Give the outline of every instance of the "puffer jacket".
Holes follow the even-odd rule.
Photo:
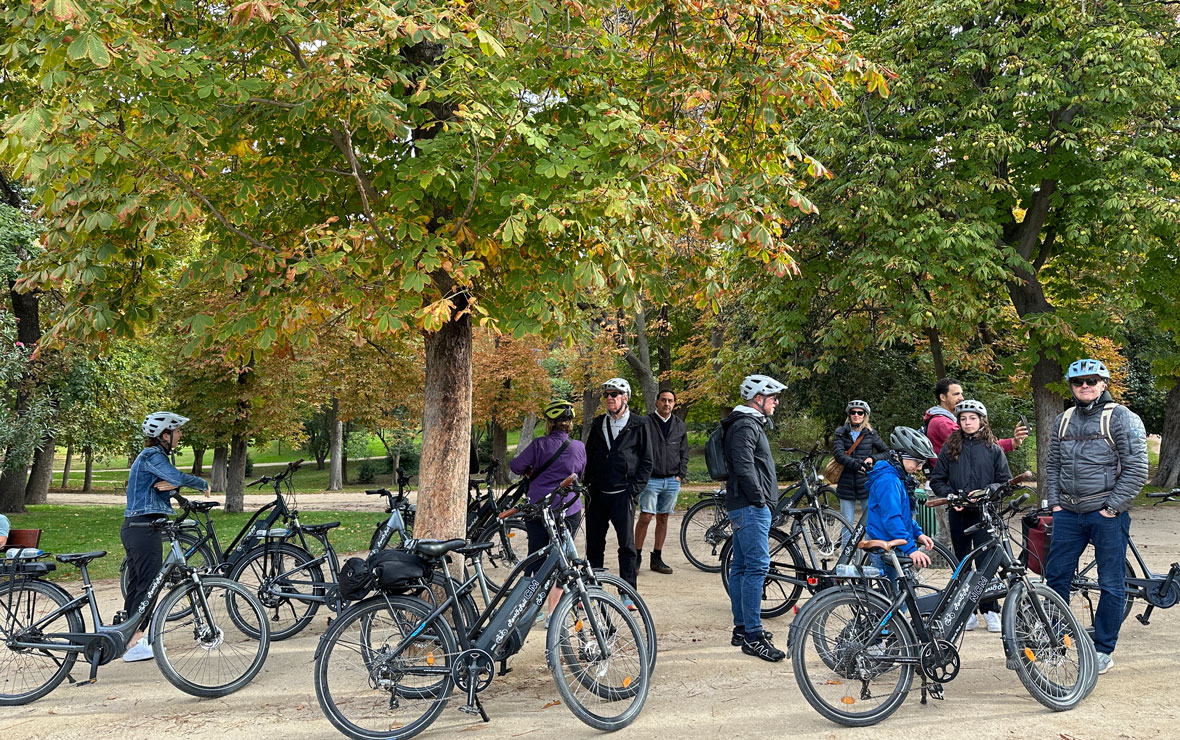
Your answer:
[[[1145,427],[1139,416],[1122,405],[1116,406],[1110,419],[1110,432],[1116,447],[1111,447],[1101,432],[1101,415],[1104,405],[1112,401],[1109,392],[1104,392],[1096,401],[1085,406],[1075,404],[1075,410],[1064,435],[1059,434],[1062,415],[1057,415],[1050,433],[1050,445],[1046,463],[1045,481],[1048,504],[1078,513],[1092,512],[1107,506],[1121,512],[1129,509],[1132,501],[1146,483],[1148,474],[1148,459]]]
[[[845,467],[837,483],[836,494],[839,499],[848,500],[867,500],[868,494],[866,487],[867,473],[860,467],[865,459],[873,457],[875,453],[886,453],[889,449],[885,442],[875,431],[866,429],[861,431],[861,437],[852,456],[846,453],[853,446],[852,430],[847,423],[837,428],[833,435],[833,458]]]
[[[943,497],[958,491],[971,491],[983,488],[993,483],[1003,483],[1011,478],[1010,468],[1003,450],[998,445],[986,446],[978,439],[966,436],[958,460],[950,461],[945,444],[939,454],[933,473],[930,478],[931,488],[936,496]]]
[[[773,506],[777,500],[777,476],[776,467],[764,427],[767,419],[746,406],[739,406],[721,422],[724,430],[725,455],[729,470],[729,476],[726,482],[725,504],[729,511],[751,506]]]
[[[879,460],[869,472],[867,485],[869,492],[866,521],[866,538],[884,540],[903,539],[908,542],[900,548],[903,554],[910,555],[918,548],[918,538],[924,533],[913,517],[910,496],[906,489],[904,473],[890,460]]]

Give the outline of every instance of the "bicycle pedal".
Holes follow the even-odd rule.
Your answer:
[[[461,712],[473,716],[479,716],[481,713],[480,709],[474,706],[470,705],[461,705],[456,708]]]

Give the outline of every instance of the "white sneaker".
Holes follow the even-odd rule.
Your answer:
[[[988,632],[997,633],[1001,631],[1001,621],[1000,614],[995,612],[986,612],[984,616]]]
[[[978,626],[978,617],[976,613],[972,613],[970,617],[965,626],[965,631],[970,631],[975,630]]]
[[[129,649],[125,653],[122,658],[124,662],[135,662],[154,659],[154,652],[152,647],[145,637],[139,640]]]

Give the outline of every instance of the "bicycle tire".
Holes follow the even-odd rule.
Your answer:
[[[511,571],[527,554],[527,532],[524,522],[516,516],[503,520],[498,520],[487,526],[480,534],[474,543],[493,542],[495,547],[479,554],[483,562],[483,568],[489,590],[493,593],[498,593]]]
[[[457,653],[455,635],[445,620],[436,618],[418,630],[432,610],[425,602],[409,597],[379,595],[354,604],[342,613],[322,636],[315,655],[314,683],[318,702],[327,719],[342,733],[357,740],[402,739],[414,736],[430,725],[444,709],[454,684],[450,669]],[[402,722],[402,701],[429,702],[419,714],[415,708],[403,714],[416,718]],[[409,678],[426,679],[426,685],[401,686]],[[393,653],[400,648],[401,652],[395,660]]]
[[[897,612],[890,613],[888,601],[875,592],[851,587],[838,587],[821,592],[801,608],[792,625],[788,648],[797,685],[811,707],[830,721],[850,727],[870,726],[884,720],[901,706],[913,681],[917,652],[917,643],[912,626]],[[888,613],[889,618],[883,634],[867,646],[870,636]],[[859,705],[866,707],[863,711],[853,711]]]
[[[588,589],[584,595],[576,591],[566,593],[558,603],[550,620],[546,642],[547,661],[560,696],[575,717],[597,730],[614,731],[631,724],[643,708],[650,686],[650,670],[646,653],[646,643],[635,620],[621,602],[598,589]],[[608,652],[605,656],[594,633],[595,626],[603,636]]]
[[[286,542],[270,542],[259,546],[246,553],[231,571],[230,578],[248,587],[270,614],[270,640],[280,641],[293,636],[303,630],[314,617],[320,606],[319,602],[283,595],[288,593],[323,598],[330,584],[325,581],[322,568],[306,550]],[[239,627],[248,632],[252,627],[248,621],[244,621]]]
[[[43,641],[58,647],[76,644],[66,640],[48,640],[43,637],[45,631],[85,633],[84,621],[79,608],[64,611],[52,620],[32,631],[32,626],[70,602],[70,595],[54,584],[36,579],[20,579],[0,583],[0,638],[5,642],[19,636],[26,642]],[[7,655],[0,668],[0,705],[9,706],[24,705],[43,697],[61,684],[73,667],[79,654],[74,652],[64,652],[59,656],[48,650],[30,650],[7,648]]]
[[[1033,584],[1032,597],[1040,601],[1050,621],[1049,626],[1042,623],[1036,613],[1025,584],[1019,583],[1011,590],[1004,601],[1002,616],[1002,633],[1009,667],[1016,671],[1023,685],[1036,700],[1053,711],[1065,711],[1073,708],[1091,692],[1097,680],[1097,659],[1092,640],[1063,599],[1045,584]],[[1049,640],[1050,629],[1062,635],[1063,647],[1053,648]]]
[[[710,497],[696,502],[686,512],[680,526],[680,542],[683,553],[693,566],[704,572],[717,573],[721,571],[720,556],[722,546],[732,533],[727,511],[722,500]]]
[[[191,532],[181,532],[176,536],[185,555],[186,562],[201,572],[213,573],[217,565],[220,561],[207,542],[201,542],[201,538]],[[129,577],[127,568],[129,559],[125,556],[120,565],[120,587],[121,595],[125,600],[129,585],[128,581]],[[170,587],[179,584],[183,577],[180,573],[174,571],[164,587]],[[171,553],[171,542],[165,538],[163,545],[163,557],[165,561]]]
[[[649,671],[653,673],[658,653],[658,639],[653,616],[649,608],[636,589],[620,577],[608,572],[595,573],[595,579],[604,590],[608,586],[617,590],[620,594],[630,597],[636,606],[636,612],[640,617],[637,621],[644,636],[648,659]]]
[[[155,660],[166,679],[180,690],[195,696],[209,698],[225,696],[240,689],[253,679],[265,663],[269,649],[269,627],[263,606],[244,585],[223,577],[201,577],[199,585],[191,582],[174,587],[164,597],[153,615],[151,633]],[[243,622],[250,624],[249,631],[242,629]],[[172,616],[177,613],[186,615],[179,618]]]
[[[837,510],[821,506],[815,512],[806,514],[799,518],[793,519],[789,534],[801,554],[805,556],[804,543],[812,554],[819,569],[824,570],[834,568],[842,549],[842,543],[845,536],[851,536],[852,526]],[[805,539],[803,535],[805,527],[809,536]]]
[[[1080,624],[1093,635],[1094,615],[1101,592],[1097,576],[1097,564],[1093,557],[1087,558],[1083,557],[1079,562],[1088,562],[1083,568],[1080,564],[1070,583],[1070,607]],[[1125,621],[1134,609],[1134,596],[1129,588],[1126,593],[1121,621]],[[1129,560],[1124,560],[1125,578],[1136,578],[1135,571]],[[1092,547],[1087,545],[1087,551],[1092,553]]]
[[[802,555],[789,537],[780,530],[773,528],[769,530],[768,540],[770,560],[769,570],[764,581],[760,612],[762,618],[773,618],[783,615],[796,605],[803,591],[802,579],[799,574],[801,569],[806,567]],[[721,572],[724,589],[728,595],[730,589],[729,573],[732,561],[732,536],[723,547]],[[799,582],[789,582],[775,578],[776,575],[794,578]]]

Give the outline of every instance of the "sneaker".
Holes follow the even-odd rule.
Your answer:
[[[970,617],[965,626],[965,631],[971,631],[977,628],[979,623],[977,614],[972,613]]]
[[[629,596],[624,594],[620,598],[622,604],[630,611],[637,611],[637,606],[633,600]]]
[[[764,631],[757,639],[753,640],[745,639],[742,644],[742,652],[746,654],[758,657],[769,662],[779,662],[785,658],[785,653],[774,646]]]
[[[1103,652],[1097,652],[1097,666],[1099,675],[1104,674],[1115,664],[1111,655]]]
[[[743,643],[745,639],[745,631],[734,631],[731,637],[731,646],[740,647]],[[773,638],[773,632],[764,629],[762,633],[768,640]]]
[[[145,637],[136,642],[132,647],[125,652],[122,658],[124,662],[135,662],[154,659],[154,650]]]
[[[989,633],[999,633],[1001,630],[1001,621],[1000,614],[995,612],[988,612],[983,615]]]

